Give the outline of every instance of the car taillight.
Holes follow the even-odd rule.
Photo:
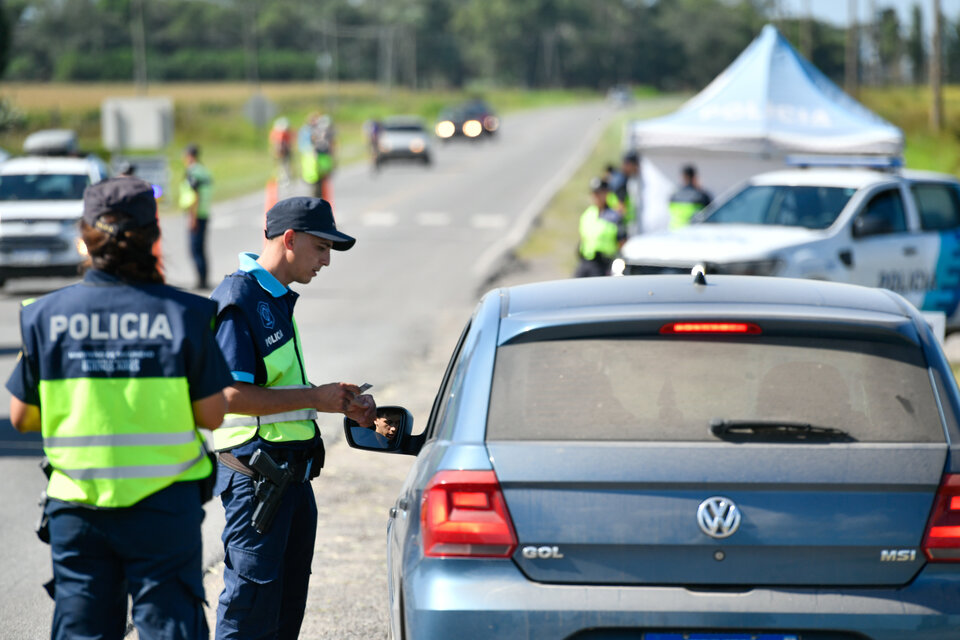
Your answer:
[[[925,534],[922,547],[929,560],[945,562],[960,562],[960,474],[945,474],[942,480],[936,496]]]
[[[422,532],[425,555],[434,557],[453,556],[494,557],[510,557],[518,543],[497,477],[493,471],[446,470],[436,473],[425,488],[421,513]]]
[[[663,325],[660,329],[660,334],[702,334],[706,333],[719,334],[727,334],[732,333],[758,335],[762,333],[761,328],[757,325],[753,323],[737,322],[677,322]]]

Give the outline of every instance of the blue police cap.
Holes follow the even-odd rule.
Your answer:
[[[157,225],[157,207],[153,189],[150,184],[136,177],[124,176],[104,180],[87,187],[84,192],[83,220],[91,226],[99,227],[97,221],[100,216],[107,213],[126,214],[130,219],[122,225],[123,229],[114,225],[102,225],[102,230],[113,235],[122,230]]]
[[[291,197],[278,202],[267,212],[265,234],[267,238],[273,238],[282,234],[288,229],[308,233],[315,236],[331,240],[335,250],[342,251],[350,249],[356,242],[354,238],[337,230],[331,206],[328,202],[320,198],[306,197]]]

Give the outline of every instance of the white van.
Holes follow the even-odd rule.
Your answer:
[[[624,274],[689,272],[695,265],[702,265],[706,273],[745,274],[818,279],[887,288],[901,294],[923,311],[945,313],[947,331],[960,329],[960,182],[952,176],[927,172],[826,167],[811,167],[759,174],[720,196],[685,228],[634,236],[621,249]]]

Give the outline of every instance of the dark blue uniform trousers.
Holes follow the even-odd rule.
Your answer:
[[[50,539],[55,583],[55,607],[51,638],[57,639],[122,639],[125,631],[128,592],[132,599],[132,618],[142,640],[207,640],[209,633],[203,609],[201,522],[203,518],[199,489],[195,482],[177,484],[131,507],[115,509],[72,508],[66,503],[51,502],[48,506]]]
[[[298,637],[305,609],[317,527],[317,506],[310,482],[295,483],[288,486],[271,527],[263,534],[258,533],[250,523],[256,505],[253,479],[220,465],[218,483],[225,512],[226,524],[222,537],[225,552],[224,589],[219,598],[216,634],[217,640],[236,639],[294,639]]]

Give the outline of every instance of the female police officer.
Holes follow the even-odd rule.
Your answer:
[[[226,406],[222,391],[232,380],[211,328],[217,305],[205,299],[165,286],[150,248],[160,235],[152,186],[134,177],[119,177],[86,188],[81,234],[90,256],[83,281],[24,304],[21,312],[22,352],[7,386],[11,393],[11,422],[19,431],[41,431],[45,453],[51,465],[46,507],[54,573],[55,605],[52,638],[120,638],[124,635],[128,594],[132,597],[134,622],[141,638],[208,638],[203,606],[200,524],[203,516],[200,481],[212,473],[197,425],[214,429],[221,423]]]

